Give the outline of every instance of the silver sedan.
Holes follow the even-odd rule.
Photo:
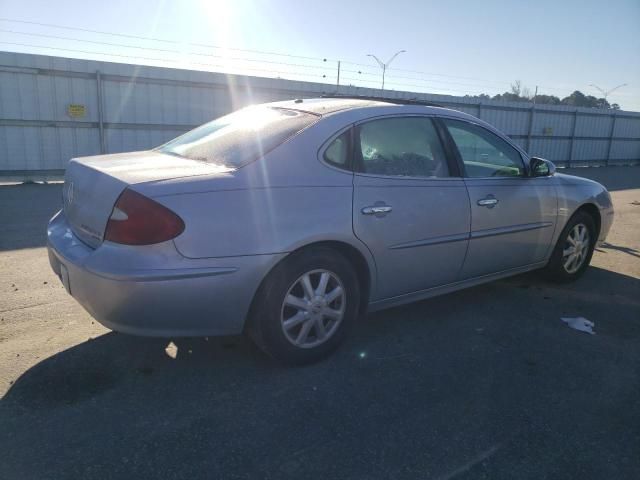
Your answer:
[[[612,200],[604,187],[596,182],[557,173],[552,162],[530,157],[507,137],[475,117],[445,108],[350,98],[324,98],[273,103],[248,107],[203,125],[154,150],[74,159],[68,164],[63,191],[63,209],[52,218],[48,227],[49,261],[70,294],[96,319],[112,330],[148,336],[205,336],[247,333],[268,353],[286,363],[305,363],[323,358],[341,343],[358,317],[372,311],[418,300],[543,267],[551,279],[571,282],[585,272],[597,243],[604,241],[613,220]]]

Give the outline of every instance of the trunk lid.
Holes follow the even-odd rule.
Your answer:
[[[66,170],[63,191],[63,211],[74,233],[85,243],[94,248],[102,243],[106,225],[116,201],[125,188],[135,184],[193,176],[218,174],[228,172],[230,168],[152,151],[127,153],[72,159]]]

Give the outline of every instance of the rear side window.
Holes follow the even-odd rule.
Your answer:
[[[258,106],[246,108],[222,117],[201,126],[157,148],[160,152],[226,166],[232,168],[239,168],[267,153],[300,131],[314,123],[319,117],[309,113],[279,108]]]
[[[347,130],[331,142],[324,152],[323,158],[328,163],[339,168],[345,169],[349,169],[350,143],[350,130]]]
[[[361,170],[366,173],[390,176],[430,177],[449,177],[449,171],[445,155],[437,133],[431,119],[424,117],[395,117],[370,121],[359,126],[358,131],[358,138],[361,157]]]

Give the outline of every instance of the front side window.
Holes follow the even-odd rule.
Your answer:
[[[431,119],[423,117],[395,117],[370,121],[358,127],[358,138],[360,154],[360,169],[365,173],[389,176],[432,177],[449,177],[449,170],[441,143],[435,128]]]
[[[518,151],[498,136],[483,128],[463,121],[443,119],[453,140],[457,147],[465,167],[467,177],[520,176],[524,176],[524,167],[521,155]]]
[[[313,123],[319,118],[315,115],[295,110],[260,106],[255,106],[242,109],[203,125],[157,148],[157,151],[169,154],[226,166],[232,168],[239,168],[260,157]]]

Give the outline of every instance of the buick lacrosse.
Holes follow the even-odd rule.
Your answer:
[[[418,300],[542,267],[550,278],[560,281],[576,280],[587,268],[595,246],[604,240],[614,219],[611,198],[604,187],[593,181],[557,173],[551,161],[529,157],[520,147],[484,121],[454,110],[423,105],[357,98],[325,98],[272,103],[248,107],[203,125],[154,150],[72,159],[66,171],[62,207],[47,226],[50,264],[70,294],[97,320],[110,329],[132,334],[167,337],[224,335],[245,332],[265,351],[287,364],[316,361],[337,348],[362,313]]]

